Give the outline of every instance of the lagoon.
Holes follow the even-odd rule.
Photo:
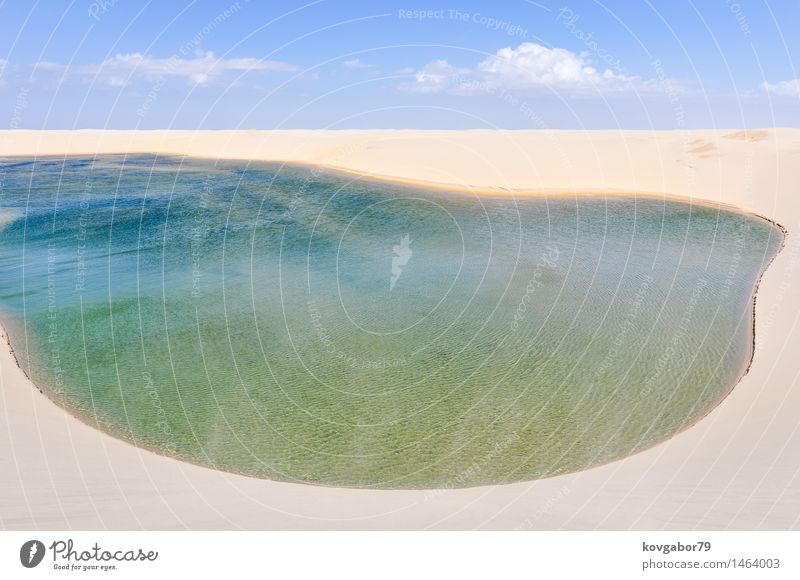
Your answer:
[[[5,164],[0,213],[0,310],[21,366],[47,395],[91,425],[154,451],[218,469],[260,477],[325,485],[386,488],[464,487],[541,478],[588,468],[653,446],[701,419],[730,392],[749,364],[752,351],[753,292],[760,275],[781,247],[784,235],[776,226],[756,216],[700,205],[646,198],[561,196],[535,199],[480,197],[351,177],[314,168],[143,155],[27,159]]]

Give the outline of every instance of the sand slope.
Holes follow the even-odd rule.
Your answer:
[[[755,358],[749,373],[724,403],[699,424],[663,444],[636,456],[584,472],[531,483],[438,492],[341,490],[255,480],[185,464],[138,449],[88,427],[68,415],[32,387],[3,345],[0,359],[0,529],[90,529],[349,528],[658,529],[800,529],[800,350],[800,237],[800,130],[781,129],[760,131],[608,132],[375,131],[65,132],[0,131],[0,157],[42,155],[153,152],[223,158],[282,160],[318,164],[405,180],[421,180],[471,188],[473,192],[529,195],[553,191],[569,195],[589,191],[665,194],[735,206],[769,217],[788,228],[787,245],[763,277],[758,296]]]

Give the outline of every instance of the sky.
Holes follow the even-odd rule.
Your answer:
[[[596,129],[660,129],[798,127],[800,113],[800,37],[794,29],[800,21],[800,3],[796,0],[590,0],[414,1],[233,1],[155,2],[123,0],[3,2],[0,6],[0,128],[23,129]]]

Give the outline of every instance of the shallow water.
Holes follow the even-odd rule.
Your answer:
[[[474,197],[364,180],[307,168],[170,158],[104,156],[99,158],[22,160],[3,166],[0,237],[0,306],[21,365],[49,396],[90,423],[142,446],[197,463],[260,477],[333,485],[375,487],[458,487],[533,479],[582,469],[650,447],[697,421],[726,395],[744,371],[751,355],[752,293],[758,277],[781,246],[782,232],[765,220],[728,211],[650,199],[561,198],[516,200]]]

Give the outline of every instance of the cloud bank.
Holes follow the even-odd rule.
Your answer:
[[[774,94],[779,96],[800,97],[800,79],[792,79],[794,80],[780,81],[774,84],[766,82],[763,85],[763,89],[768,93]]]
[[[434,60],[415,72],[414,81],[402,84],[401,89],[421,93],[477,94],[499,88],[529,91],[545,89],[568,92],[572,94],[589,94],[601,92],[640,91],[658,89],[659,82],[622,74],[608,69],[600,70],[593,66],[585,53],[577,53],[561,48],[550,48],[531,42],[525,42],[514,48],[506,47],[485,58],[472,68],[455,67],[445,60]]]
[[[291,63],[247,57],[243,58],[219,58],[211,52],[199,51],[194,58],[182,58],[174,56],[167,58],[156,58],[139,53],[118,54],[99,63],[74,66],[70,67],[56,63],[42,62],[36,65],[36,70],[61,72],[65,78],[74,77],[118,87],[126,86],[138,80],[155,81],[160,79],[175,78],[184,80],[191,85],[208,85],[220,81],[227,72],[233,71],[244,72],[251,71],[292,72],[298,69]]]

